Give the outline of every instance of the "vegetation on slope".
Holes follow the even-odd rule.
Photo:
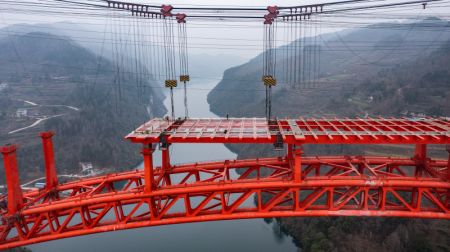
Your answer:
[[[44,130],[53,130],[57,133],[54,139],[58,173],[79,173],[79,162],[92,162],[96,168],[125,169],[133,168],[141,159],[137,147],[122,139],[125,135],[152,116],[161,116],[165,112],[160,91],[136,86],[137,76],[129,74],[121,75],[118,80],[113,64],[109,61],[80,46],[68,38],[50,34],[33,32],[23,35],[6,37],[0,40],[0,82],[7,83],[8,87],[0,92],[0,125],[0,144],[16,143],[20,145],[18,153],[19,168],[23,178],[43,176],[43,164],[40,140],[37,133]],[[55,115],[60,115],[44,121],[33,128],[9,134],[13,130],[32,124],[36,119]],[[16,118],[15,114],[18,108],[25,108],[36,114],[26,117]],[[34,106],[23,101],[25,100],[38,104]],[[149,86],[148,81],[144,80],[143,86]],[[60,105],[70,106],[76,109],[58,106]]]

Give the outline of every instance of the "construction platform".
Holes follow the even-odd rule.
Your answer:
[[[155,118],[145,123],[125,137],[135,143],[149,144],[154,143],[246,143],[274,143],[282,139],[282,143],[293,144],[450,144],[450,118],[430,118],[420,119],[398,118],[385,118],[330,119],[280,119],[268,122],[266,118],[194,118],[174,120]]]

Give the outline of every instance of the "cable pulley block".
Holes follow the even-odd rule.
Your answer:
[[[186,17],[187,15],[183,13],[177,13],[175,16],[178,23],[186,23]]]
[[[172,15],[171,11],[173,10],[173,6],[169,5],[162,5],[161,7],[161,11],[160,9],[162,15],[165,17],[171,17]]]

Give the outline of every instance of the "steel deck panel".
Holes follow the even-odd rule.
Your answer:
[[[421,143],[428,144],[450,144],[450,120],[446,118],[429,118],[423,119],[391,118],[321,119],[281,119],[269,125],[268,121],[264,118],[194,118],[178,121],[156,118],[142,125],[125,137],[133,142],[146,144],[160,142],[163,135],[168,143],[275,143],[277,134],[281,133],[284,142],[294,144],[417,144]]]

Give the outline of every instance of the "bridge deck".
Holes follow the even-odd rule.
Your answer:
[[[270,123],[264,118],[232,118],[190,119],[174,121],[159,118],[155,118],[142,125],[125,137],[133,142],[146,144],[160,142],[163,137],[168,143],[274,143],[279,133],[282,137],[284,142],[294,144],[390,144],[450,144],[450,120],[445,118],[435,119],[430,118],[417,120],[403,118],[397,119],[378,118],[360,119],[283,119]]]

